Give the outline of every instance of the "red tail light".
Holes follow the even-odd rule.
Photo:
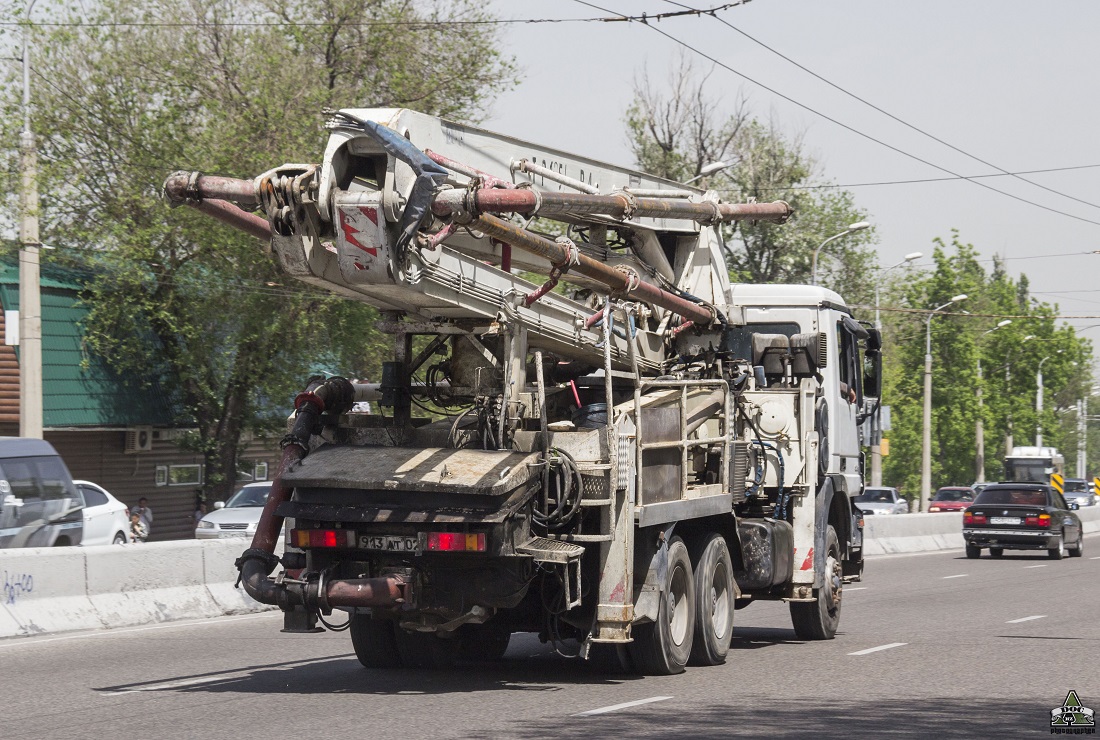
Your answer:
[[[429,532],[427,536],[427,551],[479,551],[484,552],[486,548],[485,533],[474,534],[441,532]]]
[[[987,519],[986,515],[973,513],[969,511],[964,511],[963,520],[964,525],[983,525],[987,523]]]
[[[1025,520],[1025,524],[1028,526],[1037,526],[1043,528],[1049,528],[1051,524],[1051,516],[1045,512],[1037,515],[1028,515]]]
[[[291,529],[291,541],[294,546],[301,548],[351,548],[355,546],[355,533],[350,530],[316,529]]]

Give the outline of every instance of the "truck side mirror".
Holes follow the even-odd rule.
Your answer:
[[[882,360],[881,353],[878,349],[873,350],[869,348],[864,353],[863,371],[864,369],[863,384],[863,391],[865,396],[875,398],[881,398],[882,386]]]

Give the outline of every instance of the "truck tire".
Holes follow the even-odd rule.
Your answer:
[[[690,660],[691,665],[718,665],[724,663],[730,646],[734,622],[735,600],[732,559],[725,539],[717,533],[711,533],[700,538],[692,548],[695,598],[695,625]]]
[[[825,538],[825,570],[823,587],[818,592],[814,602],[790,602],[790,611],[795,632],[798,638],[804,640],[819,640],[834,639],[840,620],[843,578],[839,542],[836,532],[832,525],[828,525]]]
[[[511,634],[508,629],[490,622],[483,624],[472,624],[464,625],[459,631],[459,636],[461,643],[459,654],[462,659],[473,661],[496,661],[502,659],[507,650]]]
[[[687,548],[679,537],[674,537],[668,545],[667,556],[668,563],[666,581],[656,620],[651,623],[636,626],[633,631],[633,641],[629,646],[629,652],[636,670],[643,675],[674,675],[683,671],[691,655],[695,623],[695,608],[696,604],[693,573]]]
[[[410,668],[443,669],[453,666],[461,646],[461,640],[456,636],[443,638],[434,633],[411,632],[395,627],[396,647],[403,666]]]
[[[393,621],[376,619],[369,615],[356,613],[352,617],[349,629],[355,654],[360,663],[366,668],[379,669],[401,667],[401,659],[397,649]]]

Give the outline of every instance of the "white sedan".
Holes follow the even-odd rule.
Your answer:
[[[214,539],[240,537],[252,537],[255,533],[257,524],[271,489],[272,481],[248,483],[241,488],[223,504],[219,502],[215,503],[215,511],[206,514],[198,523],[195,533],[197,539]]]
[[[85,501],[83,534],[80,545],[96,545],[125,544],[128,540],[130,523],[127,506],[97,484],[83,480],[73,481]]]

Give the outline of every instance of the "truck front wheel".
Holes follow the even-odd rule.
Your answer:
[[[668,545],[667,556],[668,562],[666,579],[656,619],[653,623],[638,625],[633,630],[633,641],[628,647],[636,670],[644,675],[669,675],[682,673],[690,657],[694,634],[696,601],[693,572],[687,547],[679,537],[674,537]]]
[[[839,624],[841,608],[843,577],[839,541],[833,525],[828,525],[826,532],[825,542],[826,548],[824,582],[813,602],[790,602],[790,611],[797,638],[805,640],[822,640],[834,638]]]

